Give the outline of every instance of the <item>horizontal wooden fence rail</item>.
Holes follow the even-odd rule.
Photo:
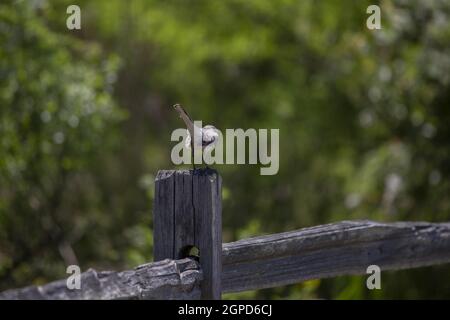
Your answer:
[[[81,274],[81,289],[67,289],[66,279],[57,281],[41,286],[32,286],[21,289],[8,290],[0,293],[0,299],[52,300],[77,300],[100,299],[106,300],[117,299],[200,299],[199,287],[202,274],[198,263],[194,260],[186,258],[179,260],[165,260],[141,265],[131,270],[119,272],[104,271],[100,272],[91,269]]]
[[[338,223],[323,225],[294,231],[237,241],[223,246],[223,292],[230,292],[266,288],[295,283],[311,279],[318,279],[343,275],[365,274],[368,266],[375,264],[383,270],[394,270],[418,267],[450,262],[450,223],[403,222],[389,223],[381,223],[369,221],[346,221]]]
[[[382,271],[412,268],[450,262],[450,223],[407,222],[383,223],[368,221],[346,221],[287,232],[251,238],[222,245],[222,292],[232,292],[272,287],[300,282],[306,280],[348,275],[364,274],[369,265],[378,265]],[[142,265],[132,270],[120,272],[97,272],[91,269],[81,275],[81,290],[68,290],[65,279],[44,285],[10,290],[0,293],[0,299],[199,299],[202,293],[201,286],[203,276],[200,265],[196,260],[189,258],[175,260],[167,259]]]

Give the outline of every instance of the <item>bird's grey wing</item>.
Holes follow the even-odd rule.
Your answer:
[[[203,140],[202,143],[202,147],[206,147],[213,144],[215,141],[215,139],[211,139],[213,140],[207,141]]]

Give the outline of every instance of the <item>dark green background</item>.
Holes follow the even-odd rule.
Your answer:
[[[152,260],[152,193],[156,170],[175,168],[170,159],[172,130],[183,125],[170,106],[177,102],[184,104],[194,118],[224,128],[280,128],[280,171],[274,176],[259,176],[259,165],[216,165],[223,177],[223,235],[226,242],[250,236],[291,230],[303,227],[349,219],[447,221],[450,217],[450,1],[242,0],[204,1],[185,0],[171,1],[119,0],[75,1],[81,8],[82,30],[72,32],[66,28],[66,7],[74,1],[2,0],[0,6],[0,290],[45,282],[66,276],[66,265],[76,263],[85,271],[89,268],[122,270]],[[310,281],[293,286],[229,295],[224,297],[249,298],[450,298],[450,270],[449,265],[382,273],[382,290],[370,291],[365,288],[365,277],[347,277]],[[382,30],[366,29],[367,7],[372,3],[381,5]]]

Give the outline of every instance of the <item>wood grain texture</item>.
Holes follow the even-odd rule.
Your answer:
[[[183,252],[190,246],[196,246],[195,237],[196,232],[195,227],[195,215],[193,199],[193,177],[188,170],[184,171],[179,171],[175,173],[175,196],[174,200],[175,206],[175,243],[174,256],[169,258],[177,259],[182,258],[189,252]]]
[[[217,172],[213,170],[206,169],[194,175],[193,194],[195,217],[195,243],[200,252],[200,263],[203,274],[203,280],[201,284],[202,292],[202,299],[220,299],[222,291],[221,283],[222,261],[222,239],[221,210],[221,179]]]
[[[222,264],[221,259],[222,239],[221,234],[222,230],[221,223],[221,178],[217,171],[206,168],[193,170],[163,170],[158,172],[156,180],[154,212],[154,256],[155,262],[166,258],[176,259],[185,258],[189,247],[195,246],[199,249],[201,266],[203,274],[203,280],[201,285],[202,293],[202,299],[221,299],[221,272]]]
[[[222,292],[232,292],[273,287],[301,282],[307,280],[354,274],[365,274],[368,266],[374,264],[379,265],[382,271],[413,268],[450,262],[450,223],[405,222],[383,223],[368,221],[343,221],[294,231],[257,237],[224,244],[222,252],[223,269],[222,276]],[[199,284],[202,274],[195,260],[183,259],[178,261],[166,260],[145,265],[132,270],[118,273],[89,271],[85,273],[81,291],[70,291],[65,288],[65,280],[43,286],[12,290],[0,293],[0,299],[148,299],[197,299],[201,297]]]
[[[223,245],[223,266],[222,283],[224,292],[232,292],[273,287],[295,283],[311,279],[317,279],[345,275],[365,274],[368,266],[374,264],[378,265],[382,271],[412,268],[450,262],[450,223],[403,222],[393,223],[380,223],[369,221],[346,221],[338,223],[329,224],[283,233],[252,238]]]
[[[155,191],[153,211],[153,223],[154,245],[154,260],[159,261],[168,258],[174,259],[175,253],[175,204],[174,200],[175,196],[175,176],[173,171],[166,170],[159,171],[155,180]]]
[[[81,274],[81,290],[68,290],[66,284],[66,280],[60,280],[41,286],[33,286],[20,289],[10,290],[0,293],[0,299],[54,300],[119,299],[200,299],[200,281],[202,276],[197,262],[190,259],[183,259],[178,261],[166,260],[142,265],[132,270],[120,272],[98,272],[92,269]]]

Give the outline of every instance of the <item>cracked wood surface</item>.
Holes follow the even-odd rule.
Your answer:
[[[132,270],[120,272],[98,272],[92,269],[81,274],[81,290],[69,290],[66,285],[66,279],[57,281],[41,286],[34,286],[6,291],[0,294],[0,299],[31,299],[35,300],[86,299],[157,299],[200,299],[200,287],[201,273],[197,262],[191,259],[171,260],[167,259],[160,261],[141,265]]]
[[[300,282],[311,279],[317,279],[344,275],[365,274],[368,266],[374,264],[378,265],[382,271],[413,268],[450,262],[450,223],[405,222],[383,223],[368,221],[345,221],[293,231],[251,238],[224,244],[222,254],[223,267],[222,278],[222,292],[232,292],[272,287]],[[82,274],[82,290],[67,290],[65,280],[56,281],[43,286],[9,290],[0,294],[0,299],[200,299],[201,271],[197,261],[187,258],[180,260],[167,260],[146,264],[129,271],[117,272],[98,272],[90,270]]]
[[[222,282],[223,292],[232,292],[273,287],[301,282],[306,280],[326,278],[335,276],[365,274],[368,266],[374,264],[380,267],[381,271],[413,268],[450,262],[450,223],[405,222],[383,223],[368,221],[345,221],[337,223],[317,226],[294,231],[257,237],[226,244],[223,247],[223,265]]]

